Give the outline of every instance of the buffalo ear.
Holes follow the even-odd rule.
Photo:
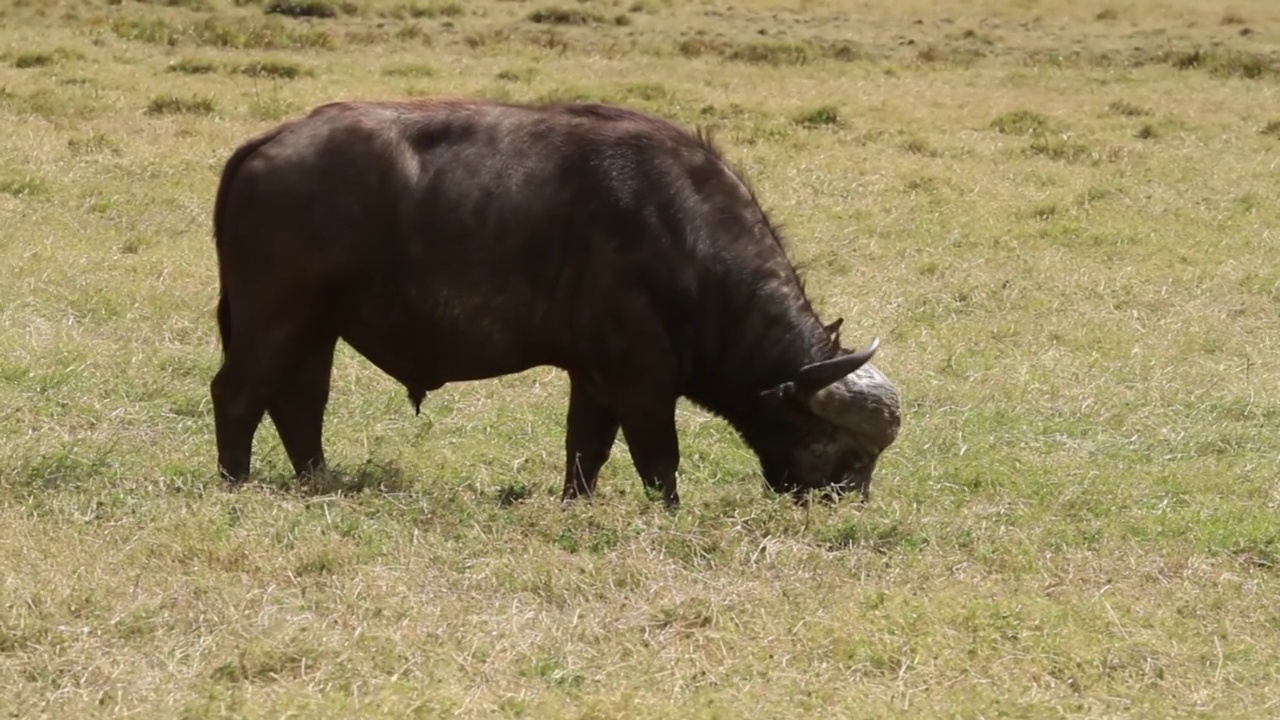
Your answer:
[[[824,326],[827,333],[837,345],[839,342],[839,332],[843,322],[843,318],[839,317],[829,324]]]

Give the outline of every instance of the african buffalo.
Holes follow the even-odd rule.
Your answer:
[[[400,102],[333,102],[247,141],[231,154],[222,172],[213,217],[220,285],[217,313],[224,362],[211,383],[219,470],[233,486],[248,478],[253,437],[265,411],[270,416],[298,475],[326,467],[321,436],[335,346],[339,338],[405,387],[418,410],[426,393],[448,382],[485,379],[550,364],[569,373],[564,500],[591,494],[620,427],[639,476],[671,506],[678,505],[676,405],[681,396],[727,420],[754,451],[770,488],[799,497],[816,488],[829,497],[857,489],[865,502],[878,457],[897,437],[901,412],[896,388],[870,361],[879,341],[856,353],[840,348],[838,320],[825,326],[812,309],[778,234],[750,190],[704,135],[633,110],[593,103],[528,105],[473,99],[430,99]]]

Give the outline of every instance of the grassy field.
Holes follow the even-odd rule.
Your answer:
[[[1133,2],[838,0],[327,2],[0,0],[0,707],[10,717],[490,716],[687,718],[932,716],[1253,717],[1280,714],[1280,137],[1280,3]],[[622,446],[603,473],[598,501],[562,510],[558,502],[567,382],[552,368],[440,390],[416,418],[402,388],[341,345],[327,425],[329,459],[348,475],[340,487],[297,487],[269,421],[257,436],[258,482],[233,495],[217,483],[208,383],[218,364],[210,211],[219,168],[235,144],[281,119],[334,99],[432,94],[607,99],[711,128],[786,232],[823,319],[844,316],[846,344],[883,338],[877,364],[899,383],[906,402],[902,438],[882,459],[870,503],[803,509],[764,491],[754,458],[721,420],[682,406],[682,511],[671,515],[645,499]]]

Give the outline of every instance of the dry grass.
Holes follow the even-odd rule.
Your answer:
[[[530,716],[535,717],[1268,716],[1280,695],[1280,489],[1280,271],[1275,263],[1278,7],[1270,3],[984,1],[948,6],[917,0],[848,5],[831,0],[507,2],[35,2],[0,0],[0,214],[0,678],[0,706],[20,717]],[[846,339],[883,338],[881,366],[902,385],[908,404],[903,437],[884,460],[870,505],[801,510],[762,491],[754,460],[721,421],[682,407],[683,510],[673,517],[643,498],[621,443],[594,504],[562,510],[557,503],[566,383],[551,369],[440,390],[415,417],[400,388],[344,347],[335,372],[327,447],[346,475],[334,488],[296,488],[269,422],[258,437],[259,484],[231,495],[216,484],[207,384],[218,363],[212,312],[216,282],[208,218],[219,168],[233,146],[278,119],[333,99],[437,93],[608,99],[712,127],[786,230],[823,317],[844,316]]]

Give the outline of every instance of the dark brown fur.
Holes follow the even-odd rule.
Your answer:
[[[708,139],[636,111],[596,104],[520,105],[476,100],[331,103],[246,142],[229,157],[215,198],[214,223],[220,282],[218,317],[225,362],[212,383],[220,471],[234,483],[247,479],[252,437],[264,413],[270,414],[298,474],[325,467],[321,436],[334,348],[339,338],[405,386],[416,410],[426,393],[449,382],[490,378],[545,364],[562,368],[570,375],[564,498],[590,493],[620,428],[644,483],[675,505],[679,453],[674,420],[675,402],[683,396],[725,417],[756,451],[770,485],[780,492],[839,485],[851,470],[836,465],[872,466],[882,447],[859,449],[787,393],[810,365],[846,355],[834,337],[839,321],[825,328],[813,311],[775,230],[748,186],[734,174]],[[838,446],[842,459],[797,457]],[[866,362],[868,355],[843,361],[841,375]],[[801,468],[829,467],[824,478]],[[825,376],[809,393],[834,379]]]

